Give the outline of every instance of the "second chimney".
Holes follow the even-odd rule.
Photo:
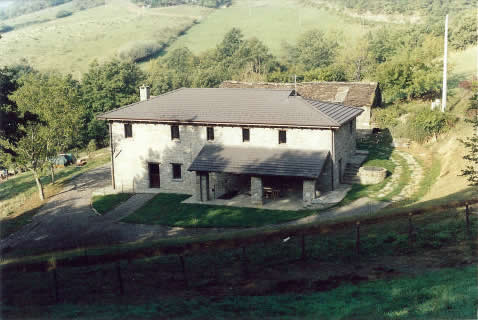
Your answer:
[[[140,88],[140,101],[145,101],[150,99],[150,87],[145,85],[142,85]]]

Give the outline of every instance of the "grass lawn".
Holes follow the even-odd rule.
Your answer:
[[[122,220],[124,222],[146,224],[156,224],[179,227],[256,227],[299,219],[317,212],[317,210],[283,211],[251,208],[209,205],[189,204],[183,204],[180,202],[191,196],[176,194],[159,194],[134,213]]]
[[[123,202],[127,201],[133,194],[127,193],[120,193],[116,194],[102,195],[92,196],[92,206],[98,213],[103,214],[111,210]]]

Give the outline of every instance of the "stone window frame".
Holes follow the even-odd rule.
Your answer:
[[[278,132],[278,143],[279,145],[283,144],[287,144],[287,130],[283,129],[279,129]],[[283,133],[283,137],[282,138],[284,139],[281,139],[281,133]]]
[[[245,143],[250,142],[250,128],[244,128],[243,126],[242,131],[242,142]],[[245,138],[245,134],[243,133],[247,132],[247,141]]]
[[[207,127],[206,128],[206,135],[207,141],[214,141],[215,137],[214,132],[214,127],[209,127],[211,126]]]
[[[182,167],[182,163],[171,163],[171,168],[172,180],[175,181],[181,181],[183,180]],[[178,168],[179,170],[179,177],[175,177],[175,168]],[[177,174],[177,171],[176,172]]]
[[[180,132],[179,125],[171,125],[171,140],[176,141],[180,141]],[[177,127],[177,131],[176,133],[176,129]]]
[[[132,123],[124,123],[124,137],[127,138],[132,138],[133,136]]]

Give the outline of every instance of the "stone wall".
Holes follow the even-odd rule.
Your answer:
[[[341,128],[336,131],[335,136],[335,157],[334,180],[334,186],[336,187],[340,184],[339,171],[340,173],[339,164],[339,160],[342,159],[342,176],[345,171],[346,166],[350,158],[355,154],[356,146],[356,123],[355,119],[352,123],[352,133],[350,130],[349,123],[344,124]]]
[[[195,173],[187,171],[193,160],[205,144],[209,143],[206,138],[206,127],[200,126],[180,125],[180,141],[172,141],[170,125],[137,123],[132,124],[133,138],[124,138],[124,124],[116,121],[112,126],[115,155],[114,161],[115,165],[115,179],[116,187],[126,190],[132,190],[134,180],[135,192],[167,192],[193,194],[195,182]],[[331,146],[331,130],[305,129],[287,129],[287,144],[278,144],[278,129],[266,128],[250,128],[250,142],[242,142],[242,127],[224,127],[216,126],[214,129],[215,139],[213,143],[228,145],[245,145],[291,149],[330,150]],[[149,188],[148,162],[159,163],[161,186],[158,190]],[[182,164],[182,179],[172,179],[172,163]],[[215,186],[210,182],[210,188]]]

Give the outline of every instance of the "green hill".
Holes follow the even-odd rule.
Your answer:
[[[296,0],[259,0],[255,1],[249,0],[236,0],[231,7],[218,10],[209,15],[207,19],[195,26],[173,44],[170,48],[188,47],[195,53],[199,53],[215,46],[231,28],[236,27],[240,28],[246,38],[256,37],[267,45],[273,54],[280,55],[282,51],[281,45],[284,41],[293,42],[305,31],[315,28],[327,31],[333,31],[342,32],[346,39],[352,40],[364,34],[368,28],[361,25],[359,20],[340,16],[330,10],[307,6]]]
[[[16,29],[2,35],[0,50],[0,65],[7,65],[25,59],[32,65],[41,70],[58,70],[75,73],[85,71],[93,59],[104,60],[115,56],[121,48],[129,47],[142,41],[156,44],[160,46],[175,37],[193,24],[195,20],[200,20],[214,9],[192,6],[181,6],[143,10],[127,1],[118,0],[108,1],[107,5],[76,12],[70,16],[59,19],[54,18],[58,11],[69,9],[70,3],[1,22]]]

